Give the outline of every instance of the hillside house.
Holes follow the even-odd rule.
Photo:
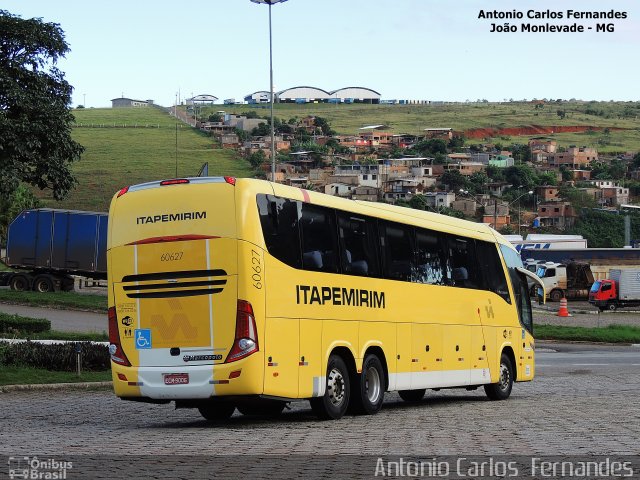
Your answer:
[[[346,198],[351,196],[352,192],[354,192],[356,188],[356,184],[348,184],[336,182],[325,185],[324,189],[324,193],[327,194]]]
[[[504,193],[510,186],[507,182],[492,182],[487,184],[487,189],[489,194],[496,197],[501,197]]]
[[[468,198],[459,198],[452,202],[451,203],[451,208],[458,211],[462,212],[464,215],[471,216],[475,215],[478,207],[478,203],[474,199]]]
[[[528,144],[531,154],[531,158],[532,162],[537,163],[548,163],[550,155],[554,154],[557,149],[557,143],[555,140],[537,139],[533,139],[528,142]]]
[[[620,205],[629,203],[629,188],[627,188],[616,186],[607,187],[601,187],[601,205],[606,206],[615,207]]]
[[[573,226],[577,217],[574,207],[568,202],[549,202],[539,204],[537,209],[539,225],[546,227],[555,227],[561,229],[569,228]]]
[[[452,128],[426,128],[423,130],[425,134],[424,137],[426,139],[434,139],[451,140],[453,137],[453,132]]]
[[[353,192],[351,198],[354,200],[358,200],[369,201],[373,202],[377,201],[380,189],[373,187],[361,186],[357,186]]]
[[[560,201],[559,192],[559,188],[555,186],[539,186],[535,188],[535,192],[537,196],[541,202]]]
[[[498,154],[499,155],[492,156],[489,160],[488,165],[500,168],[505,168],[513,166],[515,162],[514,158],[508,155]]]
[[[591,172],[590,170],[580,169],[570,169],[569,172],[571,172],[573,180],[577,182],[583,181],[587,181],[591,179]]]
[[[464,162],[460,162],[458,163],[449,163],[444,166],[446,172],[447,171],[458,170],[462,175],[466,176],[470,176],[474,173],[479,172],[485,170],[486,166],[482,163]]]
[[[116,98],[111,100],[112,104],[112,108],[132,108],[147,107],[153,104],[153,100],[138,100],[127,98],[122,97]]]
[[[455,193],[451,192],[437,191],[439,192],[426,192],[422,193],[422,197],[425,201],[426,205],[435,209],[443,207],[450,208],[456,197]]]
[[[569,147],[566,152],[559,152],[549,155],[548,160],[549,166],[554,167],[566,166],[566,167],[574,169],[579,169],[590,164],[592,162],[598,160],[598,154],[596,149],[585,147]]]
[[[511,223],[511,219],[510,215],[502,215],[498,214],[497,216],[492,215],[488,215],[484,214],[483,217],[483,223],[488,225],[492,227],[496,230],[499,230],[505,227]]]

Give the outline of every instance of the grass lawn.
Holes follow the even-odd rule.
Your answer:
[[[612,343],[640,343],[640,328],[632,326],[622,325],[611,325],[601,328],[572,327],[551,325],[541,325],[537,324],[534,329],[534,335],[537,339],[578,341]]]
[[[58,202],[46,194],[36,191],[47,207],[107,212],[113,194],[124,186],[156,180],[176,177],[176,162],[178,176],[196,176],[204,162],[208,162],[210,175],[228,175],[240,177],[253,176],[253,171],[249,163],[232,150],[217,148],[211,137],[181,123],[177,126],[174,118],[156,108],[138,109],[74,109],[77,125],[72,132],[72,137],[86,148],[81,160],[73,165],[73,171],[78,180],[78,184],[65,200]],[[176,138],[177,142],[177,163],[176,158]]]
[[[85,372],[79,377],[73,372],[61,372],[25,367],[3,366],[0,369],[0,385],[15,385],[38,384],[61,383],[94,382],[111,381],[111,371],[95,372]]]
[[[107,312],[107,296],[103,295],[81,294],[73,292],[58,292],[44,293],[24,291],[26,292],[20,292],[2,289],[0,292],[0,302],[32,306],[47,307],[51,307],[63,309],[84,310],[100,312]]]
[[[636,102],[576,102],[548,103],[540,111],[530,102],[436,104],[422,105],[380,105],[358,104],[274,104],[274,116],[286,121],[294,117],[302,118],[308,115],[320,116],[328,120],[332,128],[339,134],[357,134],[359,128],[366,125],[385,124],[391,126],[390,131],[394,133],[422,134],[425,128],[448,127],[458,131],[474,128],[496,128],[535,125],[547,126],[552,125],[580,125],[602,127],[615,127],[636,129],[640,128],[640,105]],[[239,105],[226,105],[222,108],[228,113],[239,114],[254,110],[261,117],[267,117],[269,113],[267,106]],[[220,105],[202,109],[207,115],[219,110]],[[602,111],[604,116],[585,114],[586,109]],[[557,110],[564,110],[567,116],[562,120],[557,114]],[[528,136],[518,137],[520,143],[526,143]],[[471,140],[467,143],[479,143],[481,140]],[[629,116],[628,111],[633,111],[635,115]]]

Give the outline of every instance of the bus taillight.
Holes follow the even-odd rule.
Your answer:
[[[228,363],[239,360],[259,351],[257,332],[253,310],[251,304],[244,300],[238,300],[237,304],[236,327],[234,343],[224,363]]]
[[[109,347],[109,351],[112,361],[123,366],[132,366],[128,359],[121,346],[115,307],[110,307],[108,310],[108,318],[109,340],[110,344]]]

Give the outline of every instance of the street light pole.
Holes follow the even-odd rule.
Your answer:
[[[274,95],[273,78],[272,29],[272,19],[271,8],[273,4],[286,2],[288,0],[250,0],[254,3],[261,4],[267,4],[269,8],[269,54],[270,76],[270,135],[271,139],[272,181],[275,181],[275,168],[276,164],[275,143],[274,112]]]

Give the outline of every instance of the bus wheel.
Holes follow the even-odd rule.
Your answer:
[[[258,401],[254,403],[239,403],[237,408],[241,414],[251,416],[257,416],[278,417],[283,411],[287,402],[277,401],[263,400],[265,401]]]
[[[500,364],[500,374],[498,382],[493,384],[485,385],[484,388],[487,395],[491,400],[504,400],[509,397],[512,389],[514,379],[512,362],[508,356],[502,352]]]
[[[33,285],[33,290],[42,293],[47,293],[55,291],[55,283],[53,278],[49,275],[38,275],[35,279]]]
[[[364,358],[362,369],[362,373],[356,377],[357,389],[354,388],[354,393],[351,399],[350,409],[355,413],[365,414],[369,415],[377,413],[380,409],[383,403],[385,387],[386,383],[385,378],[385,372],[379,359],[376,355],[370,354]]]
[[[398,392],[401,399],[407,402],[417,402],[421,401],[424,396],[426,389],[419,389],[417,390],[404,390]]]
[[[325,394],[321,397],[311,398],[310,403],[313,411],[320,419],[339,419],[345,414],[349,404],[350,394],[350,388],[349,373],[346,364],[339,355],[331,355],[327,364],[326,385]]]
[[[229,419],[233,414],[235,410],[235,405],[229,402],[223,401],[218,402],[208,402],[207,404],[197,407],[200,413],[208,422],[217,422]]]

